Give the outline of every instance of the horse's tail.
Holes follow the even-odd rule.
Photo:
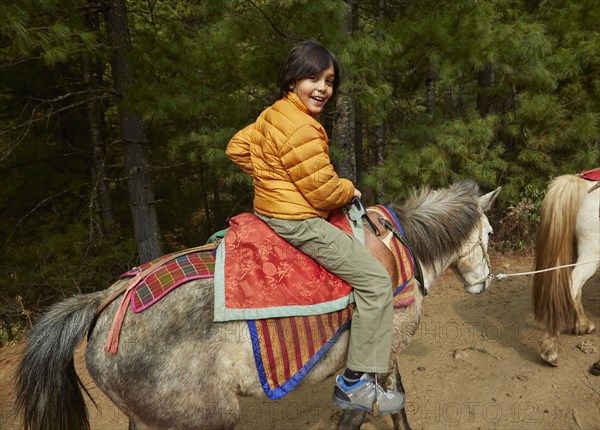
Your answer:
[[[565,175],[555,178],[549,185],[541,207],[540,218],[536,247],[536,271],[564,265],[572,264],[576,259],[576,248],[575,233],[577,213],[585,196],[586,190],[585,181],[573,175]],[[549,333],[553,335],[559,334],[561,330],[573,327],[576,316],[572,294],[570,276],[573,269],[569,267],[534,274],[533,289],[534,317],[536,321],[545,325]]]
[[[54,305],[34,324],[28,336],[22,359],[17,370],[16,393],[16,410],[23,413],[23,426],[25,430],[50,429],[89,429],[88,413],[80,387],[86,390],[75,371],[74,362],[74,351],[83,338],[94,318],[96,310],[107,292],[100,292],[72,297]]]

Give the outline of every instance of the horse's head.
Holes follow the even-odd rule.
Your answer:
[[[457,256],[456,260],[452,267],[455,273],[463,283],[467,292],[474,294],[483,292],[490,284],[491,266],[489,256],[487,251],[490,235],[494,232],[485,213],[493,204],[501,188],[500,187],[495,190],[480,197],[478,202],[481,209],[477,227],[472,231],[471,235],[464,244]]]

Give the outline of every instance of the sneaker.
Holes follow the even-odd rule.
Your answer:
[[[373,403],[377,392],[378,410],[379,414],[386,414],[399,413],[404,406],[405,400],[403,393],[396,391],[388,391],[375,382],[373,376],[365,373],[355,385],[347,386],[341,374],[337,376],[333,397],[332,401],[342,409],[354,409],[365,410],[373,414]]]

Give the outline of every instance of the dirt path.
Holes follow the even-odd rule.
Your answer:
[[[600,429],[600,378],[590,374],[588,370],[592,363],[600,359],[600,336],[598,332],[582,337],[570,335],[562,335],[559,368],[542,365],[537,351],[541,330],[533,321],[531,310],[531,276],[519,276],[495,281],[485,294],[473,296],[467,294],[452,274],[447,273],[438,281],[425,301],[421,325],[411,345],[399,359],[400,369],[407,392],[407,410],[409,421],[414,429]],[[330,429],[335,427],[338,411],[330,402],[334,380],[328,380],[322,385],[295,392],[276,402],[242,398],[242,419],[237,429],[246,430]],[[19,429],[18,419],[14,416],[12,379],[19,357],[21,345],[0,348],[0,429]],[[90,407],[92,430],[127,429],[127,418],[112,405],[93,384],[83,368],[81,347],[77,355],[78,369],[100,408]],[[600,328],[600,275],[598,272],[585,286],[583,294],[584,307],[590,319]],[[492,262],[495,273],[511,273],[532,270],[533,258],[527,257],[493,255]],[[364,429],[392,429],[391,421],[385,417],[369,417]],[[586,353],[577,347],[585,341],[596,351]]]

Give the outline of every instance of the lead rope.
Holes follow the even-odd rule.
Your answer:
[[[524,275],[528,275],[550,271],[580,265],[596,263],[600,262],[600,259],[594,260],[586,262],[563,265],[549,268],[526,272],[521,272],[506,274],[501,273],[496,275],[489,275],[482,280],[474,284],[480,283],[488,279],[492,280],[495,279],[502,279],[511,277],[516,276]]]

